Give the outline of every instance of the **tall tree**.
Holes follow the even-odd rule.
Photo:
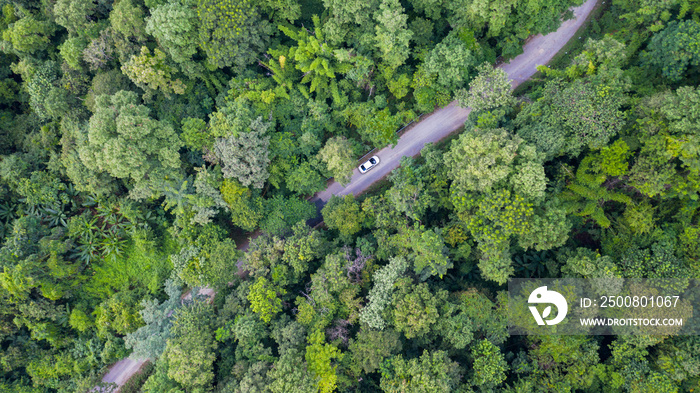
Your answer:
[[[199,44],[207,56],[207,60],[211,65],[221,68],[234,66],[240,69],[254,62],[259,54],[266,48],[268,38],[272,33],[272,27],[268,21],[262,19],[258,7],[250,0],[198,0],[197,9],[197,14],[200,20],[199,35]]]
[[[526,106],[518,115],[515,122],[519,135],[545,153],[550,158],[560,155],[577,155],[585,148],[598,149],[604,146],[623,128],[625,118],[621,107],[628,101],[625,92],[628,87],[626,78],[618,70],[604,73],[567,83],[562,80],[554,80],[547,83],[539,100]]]
[[[445,393],[454,391],[459,387],[460,371],[459,364],[451,360],[444,351],[432,351],[424,350],[420,357],[406,360],[402,355],[395,356],[382,371],[381,387],[384,392],[391,393],[397,393],[401,392],[410,393],[426,392]]]
[[[218,345],[214,339],[213,324],[213,310],[211,305],[207,305],[202,302],[195,302],[191,306],[180,309],[177,313],[170,333],[171,337],[168,341],[164,356],[168,363],[167,375],[188,389],[208,389],[212,385],[214,378],[212,367],[216,358],[215,351]]]
[[[360,208],[360,206],[355,200],[353,195],[347,195],[341,198],[334,195],[322,209],[322,214],[329,229],[337,229],[343,238],[349,238],[361,230],[363,225],[364,215]]]
[[[150,17],[146,18],[146,24],[145,29],[147,33],[153,35],[157,40],[161,48],[166,51],[175,62],[179,63],[183,63],[191,61],[192,57],[197,51],[197,46],[198,40],[197,29],[198,25],[197,12],[187,1],[183,2],[175,1],[160,6],[152,10]]]
[[[323,148],[319,151],[318,155],[325,164],[332,176],[341,184],[345,185],[349,182],[352,175],[352,169],[356,161],[352,142],[344,137],[336,136],[327,140]]]
[[[510,81],[506,72],[499,68],[495,68],[487,62],[477,68],[478,74],[469,84],[469,90],[461,89],[456,92],[456,98],[462,107],[469,107],[476,111],[493,109],[502,106],[512,105],[514,102],[511,92],[512,87]]]
[[[376,32],[376,45],[379,49],[384,62],[391,68],[396,68],[404,64],[410,53],[409,43],[413,34],[407,27],[408,16],[404,12],[403,8],[398,0],[384,0],[380,5],[378,10],[374,15],[378,23],[375,28]]]
[[[250,122],[249,131],[231,135],[225,138],[218,138],[214,144],[213,152],[221,163],[224,178],[230,178],[234,177],[240,181],[243,186],[251,185],[256,188],[262,188],[269,175],[267,168],[269,164],[268,148],[270,137],[266,135],[271,123],[264,123],[260,117]]]
[[[324,98],[333,97],[338,101],[339,93],[336,78],[336,73],[342,73],[350,69],[350,64],[340,62],[334,53],[335,49],[326,42],[324,38],[319,17],[313,15],[314,28],[313,32],[303,29],[296,30],[283,26],[279,26],[280,30],[298,44],[290,48],[286,56],[303,75],[301,83],[298,87],[301,93],[307,98],[316,91],[319,96]]]
[[[152,54],[146,46],[142,46],[140,55],[133,55],[130,60],[122,65],[122,72],[126,75],[138,86],[149,92],[158,90],[163,92],[168,98],[171,93],[178,94],[184,94],[186,86],[180,79],[173,78],[178,69],[167,64],[165,53],[156,48]]]
[[[88,169],[100,172],[106,172],[114,177],[132,181],[137,189],[131,191],[134,197],[153,194],[154,183],[178,171],[180,167],[179,149],[182,144],[174,130],[168,123],[155,120],[149,117],[150,109],[140,104],[136,93],[129,91],[120,91],[111,96],[105,95],[97,97],[95,112],[90,120],[87,132],[87,139],[78,146],[80,158]]]

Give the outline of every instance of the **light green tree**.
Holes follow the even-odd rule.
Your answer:
[[[33,16],[26,16],[10,24],[7,29],[3,31],[2,36],[3,40],[8,42],[15,51],[31,54],[44,49],[49,45],[50,38],[56,30],[56,26],[49,22],[38,20]]]
[[[252,0],[198,0],[197,7],[197,15],[200,21],[199,28],[199,45],[207,56],[207,60],[211,65],[221,68],[234,66],[238,68],[242,68],[254,62],[266,47],[268,38],[272,33],[272,27],[268,21],[261,18],[259,10]]]
[[[353,195],[347,195],[342,198],[334,195],[323,208],[321,212],[325,222],[329,229],[337,229],[344,238],[348,238],[361,230],[363,226],[364,216],[359,204],[355,200]]]
[[[172,126],[164,122],[155,120],[149,117],[150,110],[141,104],[136,93],[129,91],[120,91],[111,96],[103,95],[96,98],[95,111],[89,122],[87,139],[81,142],[77,149],[81,160],[87,168],[101,172],[106,172],[114,177],[133,181],[138,186],[145,186],[177,172],[180,167],[179,149],[182,144]]]
[[[474,360],[473,368],[474,374],[472,380],[472,384],[484,390],[494,389],[506,379],[506,373],[509,368],[504,356],[500,349],[489,341],[484,339],[478,342],[472,349],[471,353]]]
[[[180,63],[191,61],[192,57],[197,51],[198,36],[197,31],[198,22],[196,10],[192,7],[179,1],[175,1],[160,6],[151,11],[150,17],[146,18],[146,24],[145,28],[147,33],[153,35],[157,40],[161,48],[165,50],[175,62]]]
[[[279,26],[280,30],[298,44],[290,48],[286,56],[287,60],[293,63],[295,68],[304,73],[298,88],[305,97],[309,98],[311,93],[315,92],[322,97],[333,97],[337,100],[339,95],[336,77],[336,73],[343,73],[350,70],[351,64],[340,62],[334,54],[335,49],[325,41],[319,17],[314,14],[313,19],[315,28],[313,34],[305,29],[294,30],[284,26]]]
[[[221,185],[220,191],[223,199],[228,204],[233,224],[247,231],[253,231],[258,225],[263,216],[263,208],[261,198],[253,193],[249,188],[242,186],[236,179],[225,179]]]
[[[168,364],[167,376],[180,384],[187,389],[209,389],[214,381],[214,375],[212,367],[216,358],[215,351],[218,343],[214,340],[213,321],[214,314],[211,306],[198,301],[188,307],[181,308],[176,314],[165,351],[164,356]]]
[[[138,86],[148,91],[161,91],[168,97],[171,93],[178,94],[185,94],[186,85],[179,78],[174,80],[173,75],[177,73],[177,69],[167,64],[165,53],[156,48],[151,56],[150,50],[147,47],[143,46],[139,55],[132,56],[130,60],[121,66],[121,70],[126,75]]]
[[[506,72],[499,68],[494,68],[490,63],[485,63],[477,68],[478,75],[469,83],[469,89],[461,89],[456,92],[456,98],[461,106],[466,108],[468,107],[476,111],[493,109],[502,106],[507,106],[511,105],[515,102],[511,92],[512,88],[511,83]]]
[[[410,53],[410,49],[409,44],[413,34],[407,27],[408,16],[404,12],[403,8],[398,0],[385,0],[380,3],[379,9],[374,15],[377,22],[375,27],[376,33],[376,45],[379,49],[385,63],[392,68],[396,68],[404,64]]]
[[[308,369],[317,379],[318,392],[323,393],[330,393],[336,390],[338,378],[336,374],[337,365],[332,363],[334,361],[341,361],[344,355],[338,348],[332,345],[325,343],[325,334],[321,331],[315,331],[309,335],[308,340],[309,345],[306,348],[306,360]]]
[[[252,310],[259,315],[264,322],[269,323],[274,315],[278,313],[282,310],[282,301],[278,296],[286,294],[286,290],[276,287],[264,277],[259,277],[250,288],[247,298],[250,301]]]
[[[444,351],[432,351],[424,350],[420,357],[407,360],[401,355],[396,355],[382,372],[380,385],[383,391],[389,393],[416,393],[423,392],[446,393],[456,391],[459,385],[460,371],[458,363],[452,361]]]
[[[349,182],[352,175],[352,169],[356,161],[352,142],[346,138],[341,136],[337,136],[329,139],[321,150],[319,151],[318,156],[325,164],[329,171],[338,183],[345,185]]]
[[[448,175],[454,182],[453,186],[459,187],[469,191],[487,192],[498,186],[503,184],[513,171],[513,164],[523,139],[511,134],[505,129],[486,130],[472,129],[461,134],[457,140],[453,141],[449,151],[443,157],[448,170]]]
[[[111,27],[116,32],[127,38],[132,37],[137,40],[141,40],[145,39],[145,29],[146,25],[143,8],[137,4],[134,4],[134,0],[120,0],[115,3],[109,17]]]
[[[54,5],[53,12],[57,23],[66,28],[70,34],[75,36],[83,34],[92,26],[95,24],[94,19],[94,14],[96,10],[96,6],[94,2],[90,0],[57,0]]]

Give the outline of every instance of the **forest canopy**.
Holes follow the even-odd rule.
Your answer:
[[[509,278],[698,278],[700,274],[700,72],[700,0],[600,0],[588,21],[559,56],[514,93],[501,64],[518,56],[529,37],[554,32],[583,0],[41,0],[0,0],[0,392],[94,392],[110,365],[126,357],[149,360],[121,392],[438,392],[687,392],[700,390],[700,339],[695,336],[510,336],[507,327],[507,285]],[[325,206],[308,201],[332,180],[348,186],[359,159],[372,150],[397,145],[399,128],[453,102],[472,109],[464,126],[444,141],[424,146],[419,156],[400,158],[400,165],[365,193],[330,197]]]

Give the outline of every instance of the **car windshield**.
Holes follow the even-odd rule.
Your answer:
[[[367,170],[366,169],[364,165],[362,165],[359,167],[363,170]]]
[[[375,164],[376,162],[377,161],[373,158],[372,157],[369,161],[371,164]]]

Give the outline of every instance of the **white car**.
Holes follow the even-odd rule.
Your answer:
[[[359,166],[359,172],[363,174],[367,172],[371,169],[378,165],[380,162],[380,160],[378,156],[372,156],[369,160]]]

